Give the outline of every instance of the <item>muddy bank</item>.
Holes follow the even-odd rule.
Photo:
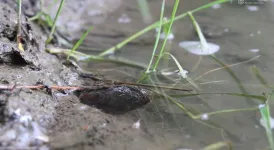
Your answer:
[[[76,95],[69,93],[63,93],[56,91],[49,93],[45,90],[15,89],[12,91],[0,90],[0,113],[1,117],[0,134],[0,149],[91,149],[138,149],[138,144],[134,143],[137,139],[142,140],[140,137],[145,134],[139,130],[133,129],[132,124],[137,121],[137,117],[134,117],[134,113],[129,113],[125,115],[119,116],[107,114],[94,107],[90,107],[81,103]],[[54,55],[45,52],[45,46],[46,34],[36,24],[26,21],[26,17],[22,17],[22,30],[23,43],[25,52],[18,50],[16,42],[17,26],[17,15],[12,2],[8,1],[8,3],[3,0],[0,3],[0,78],[0,85],[33,85],[41,83],[48,85],[58,85],[62,86],[83,85],[87,83],[76,72],[74,66],[64,64],[61,59]],[[96,84],[90,84],[95,87],[105,84],[100,82]]]

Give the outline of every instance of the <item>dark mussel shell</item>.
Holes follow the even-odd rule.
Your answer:
[[[132,86],[113,86],[115,87],[111,87],[104,89],[89,91],[82,91],[79,96],[80,102],[90,106],[94,106],[102,110],[107,113],[118,114],[120,114],[128,112],[136,109],[141,107],[145,105],[151,101],[151,92],[141,88]]]

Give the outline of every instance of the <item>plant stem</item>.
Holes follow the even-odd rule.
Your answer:
[[[81,37],[73,47],[70,52],[70,53],[67,57],[68,60],[70,56],[73,52],[77,51],[76,50],[82,43],[90,31],[92,30],[93,26],[90,26],[89,28]]]
[[[50,42],[52,39],[52,37],[55,31],[56,26],[56,22],[58,17],[59,16],[64,3],[64,0],[62,0],[59,6],[58,10],[54,19],[53,25],[51,29],[51,31],[49,35],[47,41],[46,39],[46,44],[50,43]]]
[[[114,63],[128,66],[140,69],[144,69],[147,67],[144,65],[139,64],[124,60],[107,59],[103,57],[99,56],[91,55],[89,55],[76,51],[75,50],[72,54],[71,51],[68,49],[51,48],[48,48],[46,49],[49,53],[54,54],[64,54],[68,56],[69,55],[74,58],[78,61],[80,56],[85,58],[84,62],[85,61],[89,61],[93,60],[94,61],[98,61]]]
[[[21,40],[22,36],[21,38],[21,16],[22,14],[21,13],[22,1],[20,0],[17,1],[18,9],[18,26],[17,35],[17,39],[18,49],[22,51],[24,51],[23,44],[22,46]]]
[[[146,74],[150,72],[150,68],[151,66],[156,53],[156,51],[159,41],[161,33],[163,17],[165,4],[165,0],[163,0],[162,3],[160,18],[159,29],[156,41],[154,47],[153,51],[149,64],[145,73],[146,73]]]
[[[158,66],[161,58],[164,53],[165,46],[168,39],[169,34],[170,34],[173,23],[174,22],[176,13],[180,0],[176,0],[173,8],[171,19],[168,29],[167,34],[166,32],[166,36],[165,38],[160,52],[159,57],[157,57],[156,61],[153,67],[153,71],[156,71],[156,69]]]

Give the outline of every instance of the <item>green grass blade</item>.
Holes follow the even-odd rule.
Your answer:
[[[50,43],[51,39],[52,40],[54,32],[55,32],[56,24],[57,19],[60,14],[61,11],[64,4],[64,1],[66,0],[62,0],[60,4],[57,12],[53,22],[53,27],[52,25],[51,31],[49,35],[47,41],[46,39],[46,44]]]
[[[170,34],[173,23],[174,23],[177,10],[180,0],[176,0],[174,5],[171,17],[171,21],[169,23],[168,32],[167,30],[166,36],[163,43],[159,56],[160,57],[157,57],[156,61],[153,67],[153,71],[156,71],[157,66],[158,67],[161,57],[164,53],[166,43],[168,39],[169,34]],[[160,30],[159,32],[161,32]]]
[[[42,14],[42,12],[38,12],[35,16],[33,16],[30,18],[28,18],[28,21],[33,21],[40,18]]]
[[[45,20],[47,24],[49,27],[53,27],[54,23],[50,15],[46,14],[47,13],[42,13],[43,16],[45,16]]]
[[[154,47],[151,59],[150,60],[149,64],[145,73],[146,73],[146,74],[150,72],[150,68],[152,64],[153,60],[155,57],[156,51],[159,41],[161,33],[162,27],[164,10],[165,4],[165,0],[163,0],[162,3],[161,10],[160,19],[159,28],[159,32],[158,32],[156,41]]]
[[[70,56],[73,52],[77,51],[76,50],[82,43],[88,34],[93,28],[93,26],[90,26],[89,28],[81,37],[73,47],[70,52],[70,53],[67,58],[68,60]]]
[[[270,93],[267,97],[267,100],[264,106],[262,107],[260,107],[260,111],[262,118],[263,119],[265,123],[265,127],[267,138],[269,142],[271,150],[274,150],[274,146],[273,137],[271,125],[272,124],[271,117],[269,102],[270,101],[272,101],[274,96],[274,91],[272,91],[271,94]]]
[[[271,118],[269,106],[270,105],[266,104],[265,107],[261,107],[260,110],[261,115],[263,119],[266,123],[266,127],[265,128],[267,136],[271,149],[272,150],[274,150],[273,136],[271,126],[271,122],[270,120]]]
[[[198,23],[194,17],[191,12],[188,12],[188,14],[190,17],[194,26],[196,31],[198,34],[202,47],[202,49],[209,47],[208,46],[207,42],[204,36]]]
[[[274,89],[274,87],[269,85],[268,84],[267,82],[261,74],[257,67],[256,66],[252,66],[252,70],[254,73],[256,77],[263,86],[269,88]]]

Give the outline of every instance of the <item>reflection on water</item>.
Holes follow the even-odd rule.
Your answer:
[[[273,4],[270,2],[266,4],[247,7],[245,5],[233,4],[223,4],[194,14],[199,24],[207,25],[208,42],[219,44],[221,49],[214,55],[220,60],[227,64],[239,63],[253,58],[260,55],[260,57],[252,61],[235,66],[230,69],[236,74],[233,78],[225,68],[208,74],[202,77],[197,83],[208,83],[199,85],[203,92],[234,92],[239,93],[246,92],[259,95],[263,92],[269,92],[269,90],[260,85],[254,74],[250,71],[253,65],[259,68],[267,81],[271,84],[274,79],[272,75],[274,71],[273,31]],[[133,144],[142,149],[177,149],[181,148],[198,149],[213,143],[226,140],[232,141],[234,149],[264,149],[268,144],[264,130],[260,124],[260,115],[257,111],[227,113],[211,116],[208,119],[216,124],[215,128],[209,127],[191,119],[176,106],[165,99],[155,99],[153,102],[142,109],[138,110],[136,122],[140,119],[140,132],[146,133],[142,137],[137,137]],[[215,95],[204,95],[193,97],[178,98],[181,102],[190,107],[201,112],[208,112],[227,109],[236,109],[253,107],[257,107],[259,103],[257,101],[245,98],[225,95],[213,94]],[[177,44],[181,41],[195,41],[199,40],[188,17],[174,23],[174,33],[175,38],[169,46],[172,54],[177,58],[185,69],[190,70],[196,65],[199,60],[199,56],[188,53]],[[136,11],[137,7],[130,9],[121,9],[118,13],[117,17],[110,18],[103,28],[111,29],[126,35],[130,35],[144,27],[140,13]],[[153,49],[153,41],[156,39],[154,31],[148,33],[122,49],[122,51],[114,55],[117,57],[122,57],[137,62],[148,63]],[[93,72],[97,71],[105,75],[109,78],[113,78],[119,80],[136,81],[140,71],[125,67],[119,66],[114,64],[90,63]],[[221,67],[212,57],[204,56],[194,72],[187,74],[193,79],[210,70]],[[178,14],[192,9],[207,3],[208,1],[201,0],[197,1],[184,0],[180,2],[180,6]],[[148,1],[155,20],[159,17],[161,1]],[[132,20],[124,24],[119,24],[116,19],[122,14],[126,14]],[[113,45],[128,36],[122,38],[107,40],[101,40],[107,44]],[[167,1],[166,14],[172,12],[172,1]],[[136,6],[134,0],[123,2],[127,6]],[[171,59],[167,67],[172,68],[177,68]],[[244,89],[237,85],[235,78],[239,80],[244,85]],[[232,135],[222,134],[220,127],[231,134]]]

